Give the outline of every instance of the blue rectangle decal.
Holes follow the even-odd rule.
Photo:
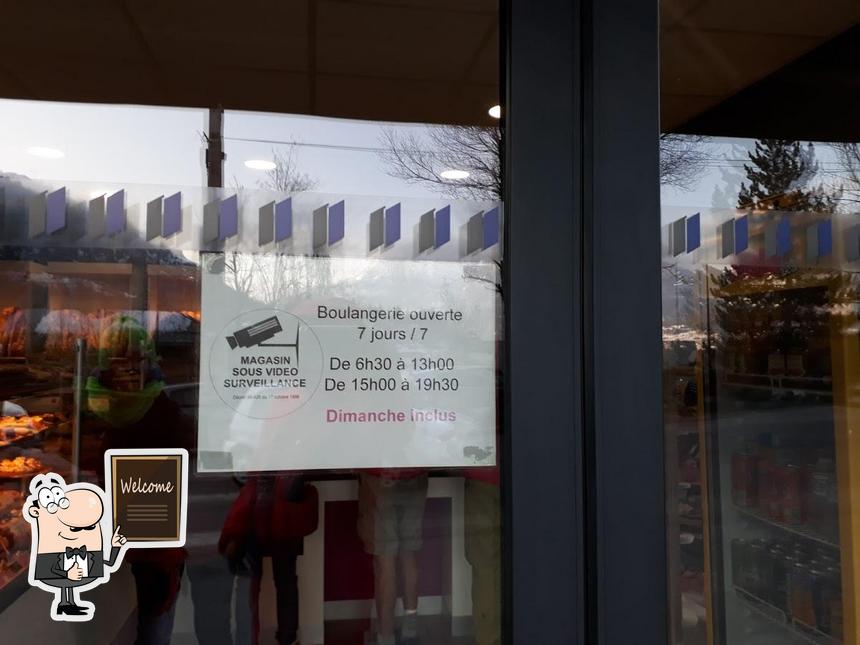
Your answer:
[[[401,204],[398,203],[385,210],[385,246],[389,246],[400,239],[401,235]]]
[[[124,190],[120,190],[107,197],[106,206],[106,224],[105,226],[107,235],[115,235],[125,230],[126,223],[125,202]]]
[[[451,231],[451,217],[450,206],[446,206],[436,211],[435,220],[435,247],[437,248],[450,241]]]
[[[748,216],[744,216],[735,220],[735,254],[741,253],[747,249],[749,245],[749,221]]]
[[[830,255],[833,249],[832,226],[832,221],[828,219],[818,223],[818,257],[824,257]]]
[[[494,207],[483,215],[483,249],[487,249],[499,242],[500,236],[500,213],[498,207]]]
[[[700,247],[701,243],[700,213],[695,213],[687,218],[686,225],[686,251],[691,252]]]
[[[46,226],[45,233],[51,234],[61,230],[66,227],[66,189],[64,187],[48,194],[46,202]]]
[[[779,221],[777,225],[776,237],[777,255],[782,256],[786,255],[791,249],[791,231],[789,218],[787,216],[783,216]]]
[[[293,236],[293,223],[292,202],[291,198],[287,198],[275,204],[275,241],[280,242]]]
[[[331,245],[342,240],[345,233],[345,202],[342,200],[330,206],[328,214],[328,244]]]
[[[218,239],[223,241],[238,234],[238,199],[236,194],[221,201],[219,205],[218,230]]]
[[[182,213],[181,192],[178,192],[165,198],[163,205],[163,225],[162,236],[166,238],[182,231]]]

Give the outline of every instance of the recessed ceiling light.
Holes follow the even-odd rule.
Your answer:
[[[39,146],[34,146],[27,148],[26,152],[30,155],[46,159],[59,159],[65,156],[64,152],[55,148]]]
[[[269,171],[275,169],[277,165],[273,162],[268,160],[253,159],[247,160],[243,163],[247,168],[255,170]]]
[[[440,177],[444,179],[451,180],[460,180],[468,178],[470,175],[469,171],[454,169],[446,169],[440,173]]]
[[[488,112],[490,116],[496,119],[501,119],[501,105],[495,105],[489,108]]]

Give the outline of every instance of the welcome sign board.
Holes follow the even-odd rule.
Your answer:
[[[198,448],[199,471],[246,471],[494,465],[496,457],[496,351],[497,267],[492,264],[476,264],[211,253],[203,257]]]

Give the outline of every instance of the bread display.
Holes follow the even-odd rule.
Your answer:
[[[44,467],[40,460],[29,456],[20,455],[14,458],[0,460],[0,477],[19,477],[29,475],[34,475],[42,471]]]

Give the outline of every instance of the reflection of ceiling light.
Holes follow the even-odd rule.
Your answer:
[[[441,178],[449,180],[460,180],[468,178],[470,175],[469,171],[454,169],[448,169],[441,172],[440,175]]]
[[[488,112],[490,116],[496,119],[501,119],[501,105],[495,105],[489,108]]]
[[[275,169],[276,165],[274,162],[266,160],[253,159],[251,160],[247,160],[243,163],[247,168],[255,170],[269,171]]]
[[[27,148],[26,152],[30,155],[46,159],[59,159],[65,156],[64,152],[58,149],[48,147],[36,146]]]

